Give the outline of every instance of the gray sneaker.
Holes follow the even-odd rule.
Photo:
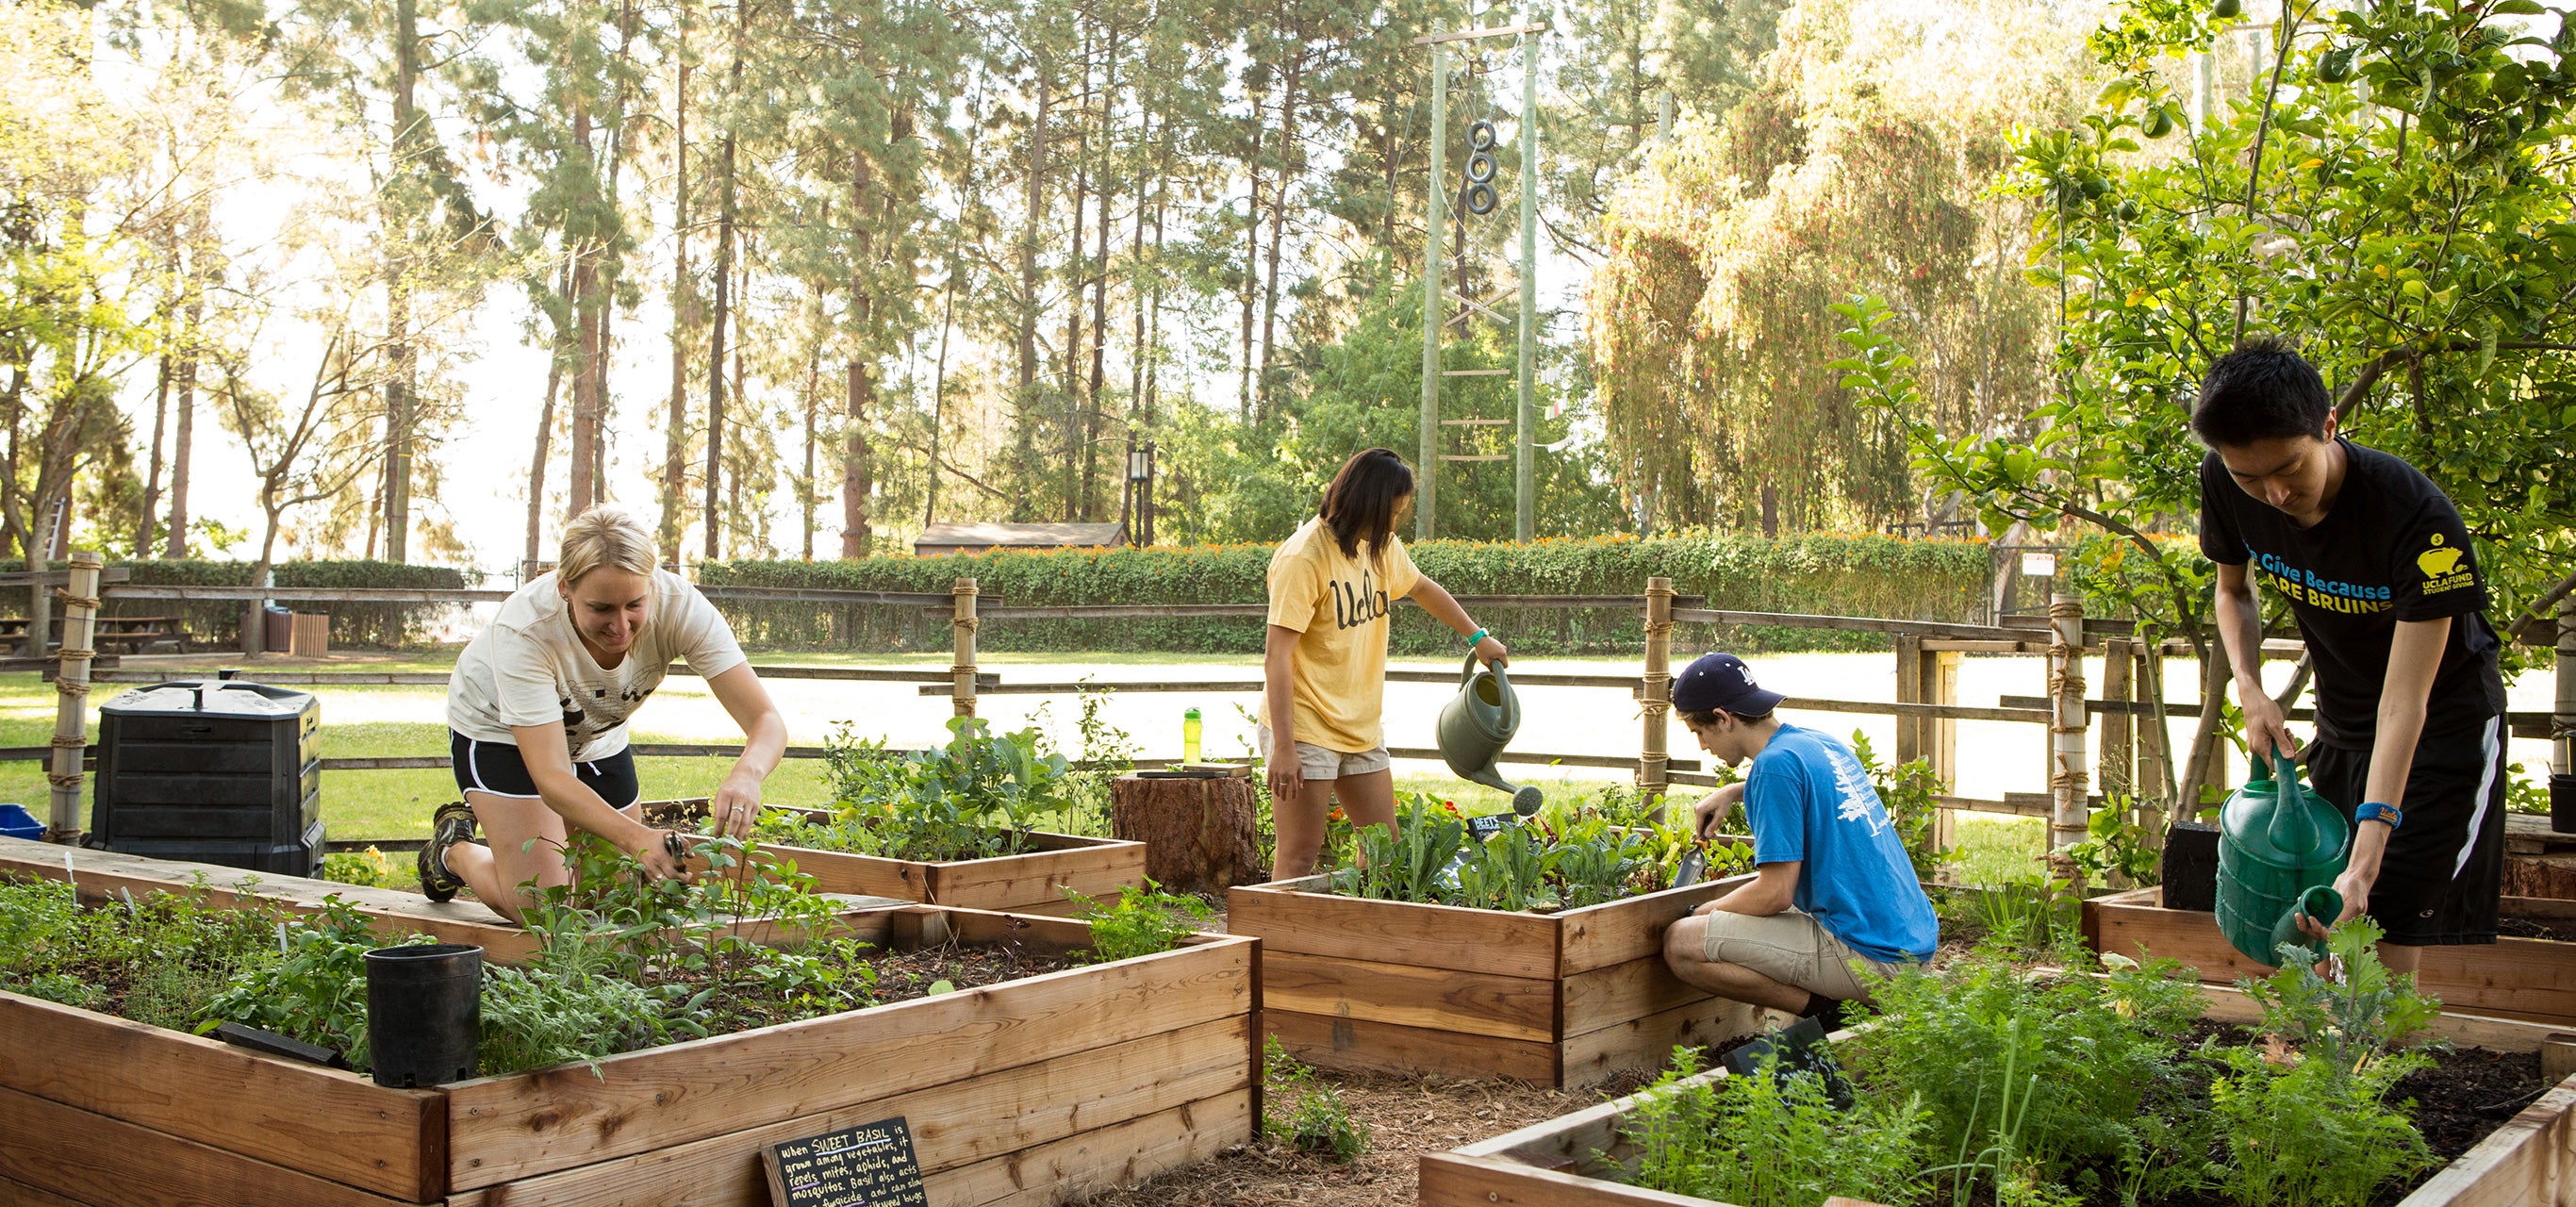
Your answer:
[[[475,830],[475,816],[470,806],[460,801],[441,805],[434,818],[432,835],[418,853],[417,867],[423,894],[434,902],[450,901],[466,884],[449,870],[444,859],[447,850],[458,843],[470,841]]]

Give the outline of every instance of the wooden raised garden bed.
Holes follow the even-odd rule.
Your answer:
[[[190,1035],[0,991],[0,1200],[109,1207],[220,1202],[339,1205],[768,1204],[761,1147],[896,1116],[905,1117],[934,1205],[1048,1204],[1205,1158],[1255,1135],[1260,1111],[1257,942],[1199,935],[1172,951],[612,1056],[591,1068],[575,1064],[415,1091],[380,1088],[368,1078],[253,1053]],[[1090,928],[1076,921],[900,904],[849,916],[855,936],[899,952],[951,941],[1056,954],[1088,945]],[[179,888],[193,864],[165,864]]]
[[[1420,1160],[1418,1200],[1421,1207],[1710,1207],[1711,1201],[1627,1185],[1602,1175],[1636,1156],[1621,1134],[1622,1122],[1637,1110],[1645,1092]],[[2566,1175],[2576,1156],[2576,1074],[2569,1075],[2462,1157],[2417,1187],[2399,1207],[2576,1207],[2576,1179]],[[2548,1045],[2552,1030],[2544,1026],[2446,1012],[2431,1029],[2458,1044],[2507,1051],[2534,1051]],[[2230,988],[2204,986],[2209,1019],[2249,1024],[2261,1019],[2260,1009]],[[1695,1080],[1710,1080],[1728,1075],[1713,1069]]]
[[[1122,887],[1145,882],[1144,843],[1041,832],[1030,835],[1036,850],[1017,855],[943,862],[906,860],[763,843],[756,850],[793,863],[799,872],[815,878],[815,891],[885,897],[964,908],[1063,915],[1081,908],[1067,892],[1106,901],[1115,898]],[[703,817],[704,800],[676,802],[683,813],[692,804]]]
[[[2425,948],[2417,979],[2418,989],[2462,1013],[2576,1026],[2576,942],[2504,936],[2496,944]],[[2218,929],[2213,912],[2163,909],[2161,888],[2148,888],[2086,900],[2082,908],[2082,928],[2087,945],[2097,952],[2139,957],[2142,952],[2196,969],[2204,981],[2219,982],[2266,975],[2271,971],[2238,953]],[[2516,916],[2514,899],[2508,899],[2505,915]],[[2541,908],[2566,904],[2544,901],[2533,903]],[[2559,926],[2576,928],[2576,922],[2558,922]]]
[[[1469,1076],[1505,1076],[1551,1086],[1589,1085],[1624,1069],[1660,1068],[1677,1043],[1709,1044],[1745,1031],[1754,1023],[1751,1007],[1702,993],[1673,977],[1662,960],[1664,930],[1672,923],[1748,878],[1721,880],[1550,914],[1506,912],[1335,895],[1321,876],[1229,890],[1229,933],[1261,938],[1265,1026],[1300,1060],[1326,1068]]]

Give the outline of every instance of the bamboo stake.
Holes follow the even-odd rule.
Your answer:
[[[1946,717],[1920,719],[1927,756],[1946,793],[1955,793],[1958,780],[1957,739],[1957,719]],[[1921,656],[1920,684],[1927,703],[1938,705],[1956,705],[1963,654],[1957,651],[1925,651]],[[1945,807],[1936,810],[1932,849],[1944,852],[1957,846],[1957,809]]]
[[[976,644],[978,589],[977,580],[971,577],[962,577],[955,580],[952,590],[954,605],[952,630],[955,654],[952,669],[952,698],[955,717],[972,717],[976,715],[977,684],[976,665]]]
[[[1658,804],[1668,785],[1667,715],[1671,708],[1670,640],[1674,625],[1672,617],[1674,591],[1670,577],[1649,578],[1645,625],[1646,642],[1642,680],[1639,691],[1643,727],[1640,761],[1636,779],[1641,799]]]
[[[70,555],[70,586],[65,592],[64,639],[59,654],[57,727],[52,742],[51,770],[47,777],[51,788],[49,841],[75,844],[82,833],[80,810],[84,781],[83,762],[87,744],[87,696],[89,692],[102,557],[96,551],[80,550]],[[42,638],[41,621],[30,625],[39,642]]]
[[[2087,752],[2088,716],[2081,651],[2084,613],[2081,596],[2061,591],[2052,596],[2049,612],[2054,634],[2047,654],[2052,717],[2050,728],[2052,737],[2049,785],[2053,796],[2049,850],[2052,866],[2061,874],[2071,873],[2062,852],[2087,838],[2089,780]]]

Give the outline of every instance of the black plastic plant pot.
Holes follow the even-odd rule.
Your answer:
[[[369,1046],[375,1082],[392,1088],[421,1088],[474,1078],[478,1065],[482,947],[462,944],[430,944],[383,948],[366,952]]]
[[[2559,833],[2576,833],[2576,775],[2553,774],[2550,779],[2551,823],[2552,830]]]
[[[2169,827],[2161,864],[2162,905],[2168,909],[2210,911],[2215,909],[2219,835],[2216,826],[2198,822],[2177,822]]]

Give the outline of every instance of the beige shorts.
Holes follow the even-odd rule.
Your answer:
[[[1359,752],[1342,752],[1301,741],[1294,743],[1302,777],[1309,781],[1329,781],[1348,776],[1357,776],[1388,770],[1391,766],[1391,755],[1383,745]],[[1270,757],[1272,742],[1271,732],[1265,726],[1258,729],[1258,744],[1265,760]]]
[[[1761,916],[1715,911],[1705,915],[1704,958],[1712,963],[1730,963],[1750,968],[1772,979],[1829,998],[1847,1000],[1866,997],[1866,989],[1853,964],[1883,976],[1894,976],[1903,965],[1867,959],[1834,936],[1814,917],[1793,907],[1775,915]]]

